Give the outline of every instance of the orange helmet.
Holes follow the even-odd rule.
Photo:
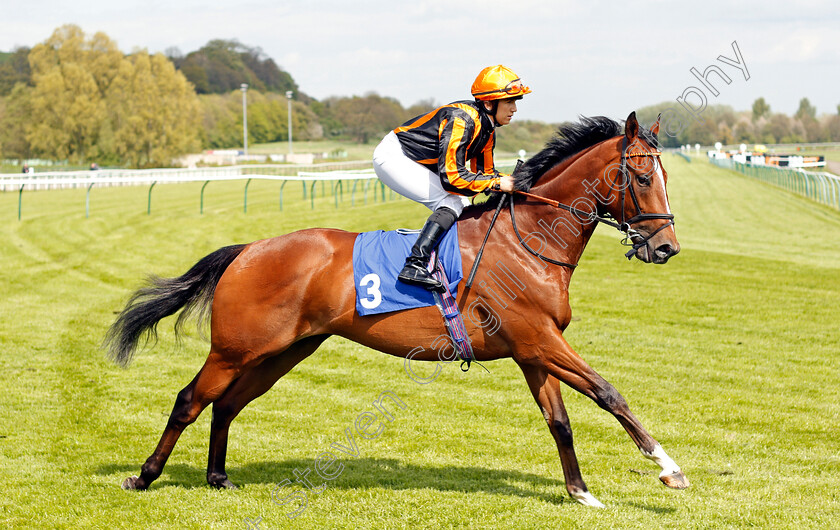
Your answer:
[[[479,74],[472,85],[471,92],[476,99],[484,101],[489,101],[514,97],[520,97],[531,92],[530,88],[523,85],[519,77],[510,69],[502,65],[497,65],[484,68]]]

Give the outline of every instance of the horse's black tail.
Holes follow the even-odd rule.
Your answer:
[[[157,339],[157,323],[163,318],[171,315],[184,308],[176,321],[175,330],[177,335],[188,318],[193,314],[197,314],[200,327],[209,317],[216,286],[225,270],[243,250],[246,245],[232,245],[218,250],[204,257],[182,276],[175,278],[150,277],[147,285],[136,291],[107,333],[102,345],[114,362],[122,366],[128,366],[142,338],[145,345],[152,338]]]

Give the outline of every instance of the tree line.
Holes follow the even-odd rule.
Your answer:
[[[75,165],[97,164],[136,167],[167,166],[180,155],[203,148],[227,148],[241,145],[243,121],[241,83],[247,83],[249,142],[256,143],[288,141],[288,110],[287,89],[293,91],[292,124],[295,140],[337,139],[366,143],[377,140],[393,127],[436,107],[434,100],[423,100],[405,109],[396,99],[369,93],[361,96],[329,97],[319,101],[301,92],[293,78],[259,50],[234,41],[214,40],[198,50],[185,55],[173,48],[152,56],[143,50],[124,55],[104,32],[87,37],[78,26],[67,25],[57,29],[44,43],[0,55],[0,158],[66,160]],[[510,128],[507,143],[500,139],[501,150],[538,149],[555,129],[552,125],[535,122],[518,122]]]
[[[25,74],[26,66],[20,59],[25,52],[29,68],[27,79],[0,84],[7,93],[0,104],[0,157],[24,159],[36,157],[80,163],[94,162],[142,167],[170,165],[173,157],[199,148],[197,133],[200,120],[200,108],[193,87],[163,54],[150,55],[143,50],[125,56],[103,32],[87,38],[78,26],[68,25],[58,29],[44,42],[29,50],[16,50],[13,55],[14,63],[4,62],[5,71],[20,76]]]
[[[391,128],[436,107],[434,100],[423,100],[405,109],[398,100],[371,92],[361,96],[332,96],[319,101],[301,92],[293,77],[259,49],[235,41],[215,40],[185,55],[173,47],[157,55],[141,50],[124,55],[104,32],[86,36],[77,25],[64,25],[32,49],[24,47],[0,54],[0,159],[44,158],[82,164],[146,167],[171,165],[176,157],[203,148],[226,148],[242,145],[242,83],[247,83],[249,141],[256,144],[288,140],[288,90],[294,93],[292,104],[293,133],[296,140],[338,139],[366,143],[378,140]],[[684,126],[660,137],[664,148],[691,143],[783,143],[840,141],[840,115],[817,117],[816,110],[805,97],[794,117],[772,112],[764,98],[758,98],[751,111],[737,112],[727,106],[708,106],[699,120],[683,118]],[[554,124],[516,120],[497,136],[498,151],[538,150],[557,128]],[[648,124],[674,104],[663,103],[639,109],[638,116]]]
[[[817,110],[807,98],[801,98],[797,112],[792,117],[782,113],[774,113],[765,98],[759,97],[754,102],[750,111],[736,111],[728,105],[709,105],[696,119],[686,113],[675,115],[673,102],[665,102],[640,109],[637,114],[643,123],[652,123],[661,112],[663,116],[663,129],[658,136],[663,147],[677,147],[688,144],[712,145],[717,142],[725,144],[779,144],[840,142],[840,104],[836,109],[837,113],[817,117]],[[673,125],[670,135],[664,132],[668,124]],[[666,116],[674,118],[666,124]]]

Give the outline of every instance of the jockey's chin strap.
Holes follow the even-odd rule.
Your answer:
[[[575,215],[579,220],[594,221],[610,226],[622,232],[625,236],[621,243],[626,246],[633,246],[625,255],[629,260],[641,248],[647,245],[649,240],[661,231],[670,226],[674,225],[674,215],[669,213],[642,213],[629,173],[627,169],[627,158],[633,158],[644,157],[659,158],[661,151],[643,151],[628,153],[627,140],[625,136],[622,142],[622,151],[619,171],[616,177],[615,185],[619,185],[618,179],[624,176],[626,185],[621,185],[620,194],[620,200],[621,221],[617,222],[612,216],[600,216],[592,211],[584,211],[548,198],[522,191],[515,191],[515,193],[569,212]],[[510,211],[512,224],[514,231],[522,246],[529,252],[542,260],[552,264],[574,269],[577,265],[552,259],[531,248],[521,236],[516,225],[514,209],[514,201],[510,199]],[[663,219],[669,221],[646,236],[631,228],[633,224],[652,219]],[[628,188],[630,192],[630,196],[637,214],[629,219],[625,219],[625,202]]]

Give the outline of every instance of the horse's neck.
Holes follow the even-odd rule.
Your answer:
[[[582,199],[594,200],[591,193],[584,184],[584,180],[594,183],[601,183],[601,175],[607,167],[602,161],[608,156],[606,151],[611,151],[614,147],[615,140],[607,140],[573,155],[547,171],[532,187],[531,192],[540,195],[556,200],[564,204],[570,205],[576,201]]]
[[[566,210],[547,205],[540,205],[529,199],[528,203],[516,209],[516,222],[521,234],[525,237],[525,233],[540,232],[548,244],[544,254],[555,259],[577,264],[598,222],[588,220]],[[546,172],[532,188],[531,193],[559,201],[562,204],[587,212],[599,206],[584,182],[591,183],[601,180],[599,172],[604,172],[603,155],[602,149],[611,149],[607,141],[587,149],[570,157]]]
[[[577,264],[596,226],[596,222],[582,222],[570,212],[514,194],[516,225],[519,233],[530,247],[545,256],[563,262]],[[581,207],[586,203],[574,203],[579,199],[594,200],[586,190],[583,179],[599,180],[605,168],[604,160],[609,158],[608,153],[599,149],[614,149],[613,145],[607,141],[575,154],[546,172],[531,189],[531,193],[553,199],[570,206]],[[487,232],[493,210],[466,216],[459,220],[459,237],[462,243],[476,252]],[[530,259],[521,262],[540,275],[556,276],[559,283],[568,285],[572,270],[563,266],[547,265],[539,258],[527,253]],[[505,246],[513,251],[522,246],[513,229],[510,216],[505,211],[498,219],[493,238],[503,237]]]

